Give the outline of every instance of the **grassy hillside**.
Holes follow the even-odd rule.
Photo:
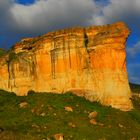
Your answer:
[[[18,97],[14,94],[9,93],[2,90],[0,92],[0,140],[53,140],[55,134],[63,133],[64,137],[64,140],[136,140],[140,139],[140,97],[133,97],[133,101],[135,109],[129,112],[123,112],[119,110],[108,107],[103,106],[98,103],[92,103],[86,100],[81,97],[78,97],[69,93],[61,95],[55,94],[49,94],[43,93],[35,94],[34,92],[30,92],[29,96],[23,97]],[[89,113],[94,112],[98,115],[93,118],[89,117]]]
[[[131,83],[129,84],[132,92],[135,93],[140,93],[140,85]]]

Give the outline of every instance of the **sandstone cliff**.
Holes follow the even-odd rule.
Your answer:
[[[78,27],[60,30],[43,35],[38,37],[32,38],[28,38],[22,39],[20,43],[15,44],[13,48],[6,54],[0,57],[0,88],[5,90],[12,91],[21,96],[26,95],[29,90],[33,90],[39,92],[50,92],[63,93],[67,91],[72,91],[79,96],[83,96],[87,99],[91,101],[98,101],[105,105],[110,105],[113,107],[118,108],[122,110],[129,110],[133,107],[130,100],[131,94],[130,89],[128,84],[128,80],[126,68],[126,53],[125,48],[126,38],[128,37],[129,31],[125,24],[121,22],[114,23],[116,24],[102,26]]]

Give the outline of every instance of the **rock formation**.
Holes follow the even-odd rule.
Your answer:
[[[27,38],[23,39],[19,42],[13,46],[9,52],[0,57],[0,88],[6,90],[14,92],[19,96],[26,95],[29,90],[33,90],[37,92],[41,92],[64,93],[67,91],[71,91],[79,96],[83,96],[87,99],[91,101],[98,101],[105,105],[110,105],[115,108],[118,108],[122,110],[129,110],[133,107],[130,100],[131,94],[128,82],[126,67],[126,54],[125,47],[126,39],[129,33],[129,30],[123,22],[118,22],[111,25],[99,26],[79,27],[64,29],[53,32],[50,32],[47,34],[33,38]]]

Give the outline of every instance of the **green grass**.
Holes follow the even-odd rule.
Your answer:
[[[61,133],[64,135],[64,140],[130,140],[134,138],[138,140],[140,139],[140,97],[134,97],[133,101],[135,109],[129,112],[123,112],[119,110],[108,107],[103,106],[97,102],[93,103],[90,102],[81,97],[78,97],[69,93],[60,95],[56,94],[44,93],[38,93],[30,92],[28,96],[22,97],[17,96],[13,93],[9,93],[0,89],[0,140],[53,140],[54,134]],[[97,111],[98,113],[96,120],[99,123],[105,124],[103,126],[90,124],[88,116],[91,111]],[[73,108],[73,112],[69,112],[64,109],[67,105]],[[24,108],[20,108],[19,104],[23,102],[27,102],[27,106]],[[73,128],[68,126],[69,122],[72,122],[77,127]]]

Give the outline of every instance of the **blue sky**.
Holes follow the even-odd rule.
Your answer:
[[[24,4],[25,5],[32,4],[36,1],[34,0],[16,0],[17,3]]]
[[[127,66],[129,77],[130,82],[136,83],[140,84],[140,0],[0,0],[0,47],[8,49],[9,48],[23,37],[32,37],[40,35],[48,32],[49,31],[68,27],[82,25],[80,26],[97,25],[110,24],[119,21],[124,21],[128,26],[131,30],[131,33],[127,41]]]

